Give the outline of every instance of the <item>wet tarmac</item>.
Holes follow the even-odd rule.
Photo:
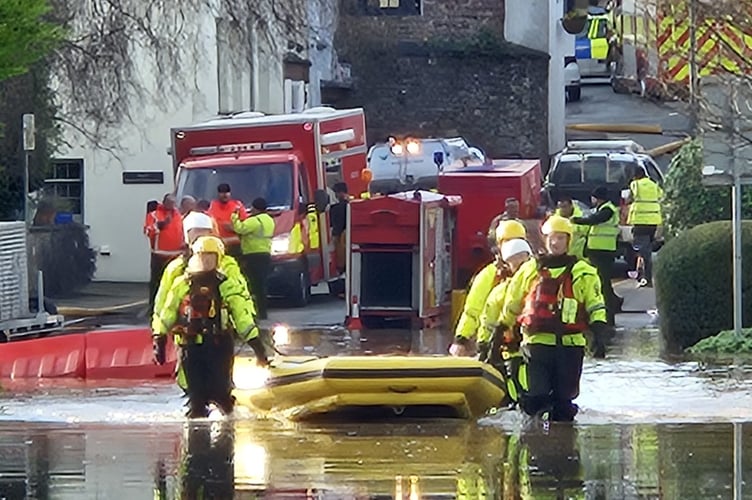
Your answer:
[[[579,403],[581,411],[574,426],[553,424],[547,430],[514,412],[503,412],[472,422],[449,420],[342,422],[299,424],[258,420],[241,408],[232,420],[185,422],[180,391],[169,381],[134,386],[126,381],[89,385],[84,382],[38,381],[5,383],[0,399],[0,498],[182,498],[399,499],[475,498],[689,499],[734,498],[734,489],[747,473],[750,452],[741,453],[734,462],[734,422],[752,421],[752,376],[744,368],[704,367],[692,361],[666,361],[659,358],[660,346],[656,329],[619,331],[605,361],[586,360]],[[292,332],[288,345],[279,348],[289,354],[423,354],[444,352],[450,338],[443,332],[378,331],[351,333],[335,328]],[[737,442],[749,443],[751,426],[736,425]],[[752,498],[752,491],[740,489],[737,498]]]

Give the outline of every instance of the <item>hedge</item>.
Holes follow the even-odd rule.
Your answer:
[[[732,228],[729,221],[718,221],[697,226],[678,235],[664,246],[655,265],[656,300],[660,315],[661,333],[670,351],[683,350],[703,339],[733,328]],[[752,248],[752,221],[743,221],[743,311],[745,325],[752,325]]]

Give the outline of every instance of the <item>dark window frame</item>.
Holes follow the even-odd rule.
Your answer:
[[[46,193],[51,193],[57,199],[68,201],[72,203],[72,207],[69,211],[77,222],[83,223],[84,217],[84,170],[85,166],[83,158],[55,158],[51,160],[51,176],[44,180],[44,189]],[[77,188],[78,194],[71,195],[71,188]]]

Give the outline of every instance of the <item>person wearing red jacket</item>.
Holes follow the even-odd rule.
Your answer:
[[[149,286],[149,309],[151,314],[159,283],[164,269],[169,261],[183,252],[184,240],[181,215],[176,206],[175,197],[171,194],[165,194],[162,203],[153,211],[146,215],[148,223],[144,229],[151,243],[150,279]]]
[[[233,213],[237,212],[241,222],[249,216],[243,203],[239,200],[233,199],[231,195],[231,188],[229,184],[224,183],[217,186],[218,198],[212,201],[208,210],[208,214],[217,222],[219,229],[219,234],[225,245],[227,254],[234,256],[240,256],[240,240],[238,235],[233,229],[231,217]]]

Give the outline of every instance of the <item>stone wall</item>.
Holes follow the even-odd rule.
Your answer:
[[[335,43],[340,61],[351,65],[354,88],[330,104],[340,107],[365,107],[369,144],[384,140],[391,135],[411,134],[421,137],[463,136],[468,142],[482,148],[493,157],[518,156],[548,159],[547,105],[548,55],[504,42],[501,36],[503,29],[503,2],[486,0],[424,0],[423,15],[409,16],[361,15],[356,1],[344,1]]]

